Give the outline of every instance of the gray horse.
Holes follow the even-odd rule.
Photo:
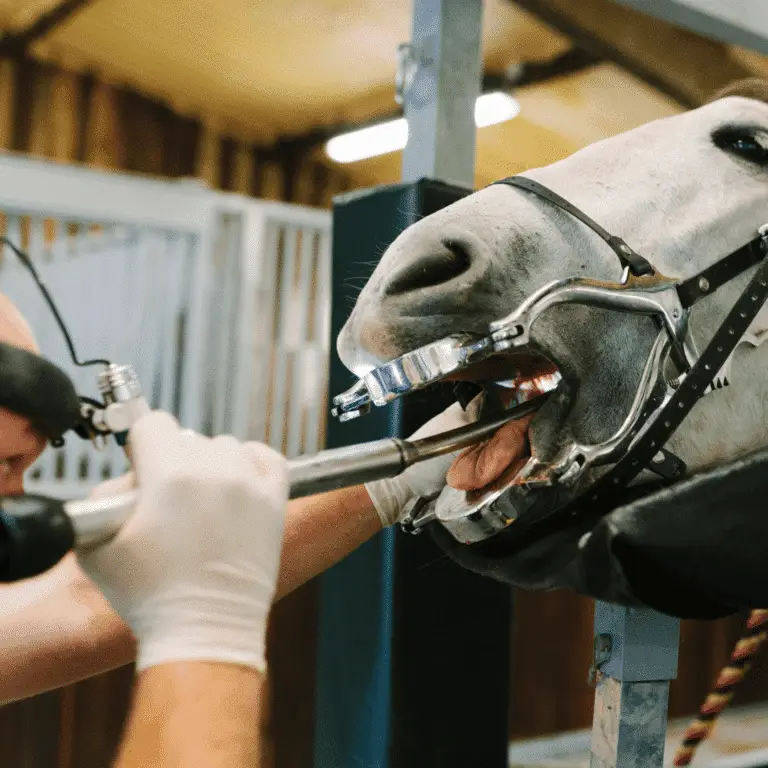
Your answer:
[[[590,146],[561,161],[522,174],[549,187],[625,241],[668,276],[688,278],[754,238],[759,227],[768,222],[768,83],[749,81],[735,85],[700,108],[653,122]],[[524,299],[549,282],[572,275],[618,281],[622,270],[613,252],[591,230],[551,204],[520,189],[499,185],[485,188],[412,225],[388,247],[336,342],[343,363],[358,375],[415,348],[457,332],[487,333],[488,325],[512,312]],[[649,318],[585,306],[561,305],[552,308],[533,326],[529,348],[491,370],[478,368],[471,376],[479,381],[509,366],[534,379],[557,369],[563,378],[555,396],[529,422],[527,447],[499,436],[478,449],[449,475],[449,483],[467,491],[484,487],[521,467],[528,452],[545,463],[571,443],[599,443],[614,434],[628,413],[658,329]],[[750,328],[747,344],[740,345],[730,364],[731,385],[700,400],[668,445],[695,474],[734,461],[768,445],[768,345],[759,345],[768,330],[768,313],[763,311]],[[751,270],[696,305],[691,316],[691,332],[700,350],[707,343],[747,283]],[[569,580],[548,575],[530,581],[536,587],[560,586]],[[499,577],[497,564],[489,569]]]

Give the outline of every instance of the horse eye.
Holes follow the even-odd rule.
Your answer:
[[[719,147],[735,154],[747,161],[761,165],[768,165],[768,150],[752,135],[748,133],[739,132],[717,137],[716,142]]]
[[[716,145],[720,148],[733,153],[746,160],[761,165],[768,165],[768,150],[755,137],[752,133],[742,130],[722,129],[713,136]]]
[[[733,143],[733,148],[740,153],[748,156],[757,155],[764,155],[765,151],[757,141],[751,138],[738,138]]]

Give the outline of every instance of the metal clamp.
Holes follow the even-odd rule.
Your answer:
[[[346,391],[333,398],[332,415],[342,421],[346,421],[366,413],[372,405],[383,406],[404,395],[424,388],[492,355],[493,349],[489,338],[461,334],[448,337],[410,352],[378,368],[373,369]]]
[[[543,464],[533,457],[518,474],[529,488],[547,486],[556,482],[572,486],[588,469],[612,463],[625,454],[645,423],[653,423],[674,390],[664,382],[664,364],[670,343],[664,333],[659,333],[647,361],[637,390],[628,414],[614,435],[599,444],[591,445],[577,443],[567,447],[550,462]],[[653,393],[659,390],[660,386],[664,387],[666,396],[662,396],[653,410],[649,410],[648,404]]]
[[[411,499],[403,510],[404,516],[400,523],[401,528],[403,532],[416,535],[421,533],[423,526],[435,520],[434,507],[434,500],[436,496],[429,497],[418,497]]]
[[[135,372],[131,366],[110,364],[99,376],[98,385],[104,401],[103,404],[87,398],[81,398],[81,422],[77,430],[81,437],[91,440],[97,449],[102,450],[106,447],[106,437],[114,434],[120,446],[124,444],[127,430],[142,415],[150,410]]]
[[[407,92],[415,76],[418,65],[417,59],[415,55],[414,46],[410,43],[400,43],[397,49],[397,62],[395,84],[395,100],[398,105],[404,105]]]
[[[534,323],[545,311],[558,304],[573,303],[620,311],[657,316],[661,318],[670,337],[682,343],[686,336],[688,315],[683,309],[677,291],[678,282],[657,273],[638,277],[625,270],[625,282],[617,283],[581,278],[567,278],[551,282],[534,293],[513,312],[503,319],[491,323],[490,330],[496,353],[529,344],[530,330]]]
[[[607,663],[610,659],[612,651],[612,638],[610,634],[606,633],[599,633],[594,640],[594,645],[593,660],[588,673],[588,685],[595,688],[597,681],[598,675],[602,666]]]
[[[688,312],[683,309],[677,291],[678,282],[657,273],[638,277],[627,273],[624,283],[612,283],[580,278],[569,278],[551,282],[532,295],[508,316],[491,324],[489,338],[462,334],[450,336],[417,349],[370,371],[345,392],[334,398],[332,414],[342,422],[357,417],[370,410],[371,405],[382,406],[404,395],[425,387],[486,358],[529,345],[532,325],[546,311],[557,304],[574,303],[657,317],[665,328],[680,371],[683,375],[698,359],[695,347],[688,333]]]

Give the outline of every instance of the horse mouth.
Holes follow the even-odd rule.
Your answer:
[[[447,485],[471,496],[480,495],[512,482],[531,457],[531,443],[530,434],[539,416],[539,412],[508,422],[498,429],[492,437],[461,452],[454,460],[447,475]],[[553,390],[557,387],[562,378],[558,365],[543,355],[529,349],[509,355],[500,355],[474,365],[451,377],[455,380],[470,381],[486,388],[484,396],[473,401],[477,417],[483,415],[490,407],[505,408]],[[494,384],[492,402],[487,388],[488,384]]]

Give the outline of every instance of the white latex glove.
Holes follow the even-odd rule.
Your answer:
[[[446,486],[446,475],[453,461],[461,451],[456,452],[415,464],[396,477],[376,481],[366,484],[366,488],[380,518],[383,527],[394,525],[402,519],[405,506],[413,497],[429,497],[437,494]],[[411,440],[421,438],[463,427],[476,421],[476,400],[468,406],[466,413],[457,402],[429,421],[407,439]]]
[[[180,428],[174,417],[162,412],[153,412],[142,417],[130,430],[130,443],[140,497],[135,512],[113,541],[77,555],[82,567],[129,626],[139,643],[137,669],[172,661],[207,660],[242,664],[263,670],[266,624],[276,584],[288,492],[287,466],[284,457],[260,443],[241,443],[229,435],[211,439]],[[93,496],[124,491],[132,482],[130,475],[99,486]]]

